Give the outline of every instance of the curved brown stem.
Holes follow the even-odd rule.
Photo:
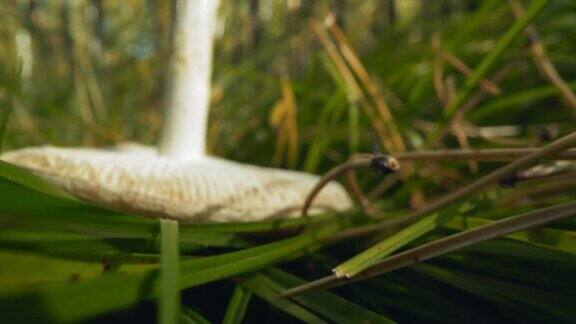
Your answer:
[[[524,169],[534,165],[545,159],[559,159],[576,158],[576,150],[570,148],[576,146],[576,131],[559,139],[539,149],[522,149],[524,154],[528,150],[533,150],[529,155],[523,155],[518,159],[469,184],[434,201],[424,207],[410,213],[404,217],[377,224],[363,226],[343,231],[329,238],[336,241],[355,238],[377,232],[385,232],[408,226],[412,222],[417,220],[453,203],[457,202],[497,182],[516,171]],[[499,157],[512,157],[507,155],[501,156]],[[514,150],[508,150],[508,154]],[[438,156],[435,152],[433,156]]]
[[[376,217],[377,212],[376,211],[371,204],[369,200],[364,193],[358,184],[356,176],[354,170],[349,170],[351,171],[346,172],[345,177],[347,185],[353,196],[353,197],[357,202],[365,213],[371,217]]]
[[[371,159],[364,158],[365,155],[353,155],[350,160],[340,165],[339,165],[327,172],[311,191],[306,199],[302,208],[302,216],[306,217],[309,209],[314,199],[324,186],[341,174],[347,174],[352,172],[352,170],[360,168],[370,167],[376,172],[384,174],[387,174],[395,172],[401,168],[397,160],[393,157],[382,155],[371,155]],[[353,174],[346,177],[352,183],[351,187],[353,194],[357,199],[363,208],[367,207],[368,211],[373,214],[365,196],[358,186]]]
[[[311,191],[307,197],[302,208],[301,216],[306,217],[309,209],[314,199],[325,185],[326,185],[332,180],[344,173],[353,169],[369,167],[371,164],[371,160],[367,159],[360,159],[356,160],[352,160],[339,165],[327,172]]]

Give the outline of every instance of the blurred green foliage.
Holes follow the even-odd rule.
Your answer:
[[[490,52],[515,19],[506,2],[497,0],[379,1],[222,0],[217,34],[208,143],[212,154],[244,162],[280,166],[321,173],[346,160],[352,151],[371,152],[376,144],[373,117],[361,111],[340,71],[310,27],[311,22],[322,22],[332,11],[388,106],[409,151],[424,149],[429,131],[442,122],[445,111],[436,87],[438,49],[433,46],[433,38],[472,69]],[[327,319],[342,323],[365,316],[377,321],[388,317],[406,321],[574,321],[576,224],[571,220],[481,244],[430,262],[336,290],[339,296],[326,292],[305,295],[296,301],[279,301],[278,293],[292,286],[308,281],[324,275],[334,266],[382,239],[379,235],[317,251],[321,246],[305,234],[271,243],[279,237],[262,233],[283,228],[285,237],[304,220],[250,224],[195,225],[180,228],[182,289],[208,283],[185,291],[182,321],[220,320],[226,312],[228,298],[236,291],[228,309],[230,320],[259,321],[259,314],[282,319],[279,309],[301,320]],[[107,146],[127,140],[155,144],[162,126],[163,104],[171,50],[174,1],[132,0],[2,0],[0,6],[0,134],[2,151],[32,145]],[[152,297],[158,261],[158,225],[156,221],[115,213],[52,195],[60,193],[38,179],[8,165],[0,164],[0,310],[50,321],[86,319],[113,310],[129,307]],[[460,121],[473,148],[499,148],[541,145],[560,135],[574,131],[574,113],[532,61],[528,39],[522,34],[505,50],[488,76],[502,92],[497,95],[484,95]],[[554,179],[523,183],[511,191],[496,187],[471,200],[476,209],[469,219],[471,226],[574,199],[575,182],[565,178],[561,187]],[[478,171],[463,163],[451,163],[415,165],[417,171],[374,202],[392,218],[410,208],[412,194],[419,189],[430,200],[492,170],[497,164],[481,164]],[[553,0],[533,21],[551,62],[571,88],[576,90],[576,2],[569,0]],[[292,93],[297,127],[285,136],[297,136],[295,164],[286,158],[273,160],[282,128],[272,121],[272,113]],[[468,228],[468,215],[460,215],[442,228],[409,244],[415,245]],[[458,92],[467,77],[444,61],[442,82],[449,91]],[[370,221],[354,212],[349,223],[329,216],[321,219],[327,233]],[[513,128],[513,136],[477,136],[495,125]],[[150,321],[142,303],[136,314],[112,314],[108,317]],[[359,175],[362,188],[369,188],[380,181],[368,172]],[[453,134],[447,134],[441,146],[456,148],[462,145]],[[298,257],[297,261],[253,274],[254,270]],[[267,302],[261,305],[251,294]],[[86,302],[87,293],[97,297]],[[532,1],[520,1],[526,8]]]

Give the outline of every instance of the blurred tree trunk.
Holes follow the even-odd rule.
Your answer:
[[[388,26],[394,25],[397,19],[396,4],[396,0],[377,0],[374,10],[373,17],[372,31],[376,37],[385,31]]]
[[[33,67],[33,77],[36,82],[43,82],[45,77],[49,74],[47,71],[48,64],[37,64],[40,62],[46,63],[51,52],[47,42],[47,38],[38,24],[37,18],[38,12],[36,0],[30,0],[26,9],[25,16],[23,22],[31,37],[34,62]]]
[[[104,30],[105,11],[103,5],[103,0],[91,0],[93,8],[95,9],[96,15],[94,19],[94,33],[96,37],[97,44],[99,52],[100,52],[101,56],[104,54],[104,50],[106,46],[106,42]]]
[[[247,46],[249,47],[248,52],[256,46],[258,45],[260,39],[261,31],[261,21],[259,13],[260,4],[260,0],[248,0],[248,28],[247,34],[248,32]]]
[[[155,25],[156,26],[154,35],[155,49],[155,61],[160,62],[159,67],[155,69],[155,78],[156,82],[154,87],[150,94],[149,102],[159,110],[162,105],[164,93],[167,87],[168,69],[160,67],[167,66],[172,54],[174,45],[175,13],[176,12],[177,0],[162,1],[148,0],[148,4],[154,13]]]
[[[441,10],[441,16],[442,18],[446,18],[450,16],[452,13],[454,9],[454,6],[450,0],[446,0],[442,2],[440,12]]]
[[[96,45],[94,58],[96,65],[96,70],[95,72],[99,79],[100,86],[105,98],[109,97],[107,95],[110,91],[110,79],[106,55],[107,41],[104,28],[106,13],[103,2],[103,0],[91,0],[91,5],[96,14],[93,21],[92,28]]]

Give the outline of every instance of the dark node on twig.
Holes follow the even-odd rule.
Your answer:
[[[528,169],[520,171],[515,172],[514,174],[507,177],[499,181],[499,183],[502,187],[507,188],[514,187],[518,182],[531,179],[540,179],[547,178],[553,176],[559,175],[568,174],[574,171],[575,167],[574,163],[566,162],[562,163],[558,162],[552,165],[538,165]]]
[[[376,173],[380,175],[387,175],[395,172],[400,169],[400,165],[398,161],[393,157],[377,153],[373,155],[370,166],[372,170]]]
[[[545,143],[554,140],[557,135],[557,131],[549,127],[547,127],[541,126],[543,127],[538,127],[537,132],[538,139],[540,143]]]
[[[514,173],[514,174],[508,176],[502,179],[498,182],[501,187],[504,188],[511,188],[515,187],[517,183],[521,180],[521,178],[518,173]]]
[[[538,42],[538,36],[533,33],[527,33],[526,36],[526,42],[528,46],[532,46],[533,44]]]

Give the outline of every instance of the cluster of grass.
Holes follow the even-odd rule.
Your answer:
[[[268,319],[342,323],[404,321],[573,321],[576,317],[576,224],[572,218],[575,182],[573,174],[522,181],[510,189],[494,185],[504,173],[524,169],[574,145],[570,137],[560,145],[547,143],[574,131],[575,106],[570,102],[570,89],[576,88],[575,31],[576,5],[568,0],[496,1],[403,2],[392,12],[386,1],[366,1],[357,6],[349,2],[335,24],[331,24],[328,1],[224,1],[216,57],[209,143],[213,154],[243,162],[291,168],[321,174],[359,152],[383,151],[400,157],[402,152],[446,148],[506,149],[543,146],[548,148],[505,166],[504,162],[403,160],[401,174],[384,177],[358,171],[358,184],[367,194],[377,218],[366,216],[367,206],[342,214],[303,219],[237,224],[182,225],[113,212],[77,200],[26,171],[0,162],[0,320],[4,322],[150,321],[173,322],[253,322]],[[103,146],[126,140],[154,143],[160,127],[166,61],[170,51],[171,7],[168,2],[38,1],[7,1],[0,5],[0,15],[6,18],[0,31],[0,141],[2,150],[39,144]],[[564,219],[512,234],[492,231],[470,245],[436,254],[433,243],[469,229],[498,224],[518,214],[520,219]],[[332,269],[361,280],[353,283],[330,276],[327,281],[341,287],[314,291],[283,299],[282,293],[331,274]],[[389,254],[399,254],[415,247],[423,247],[418,264],[390,264]],[[515,19],[514,4],[527,8],[523,16]]]

